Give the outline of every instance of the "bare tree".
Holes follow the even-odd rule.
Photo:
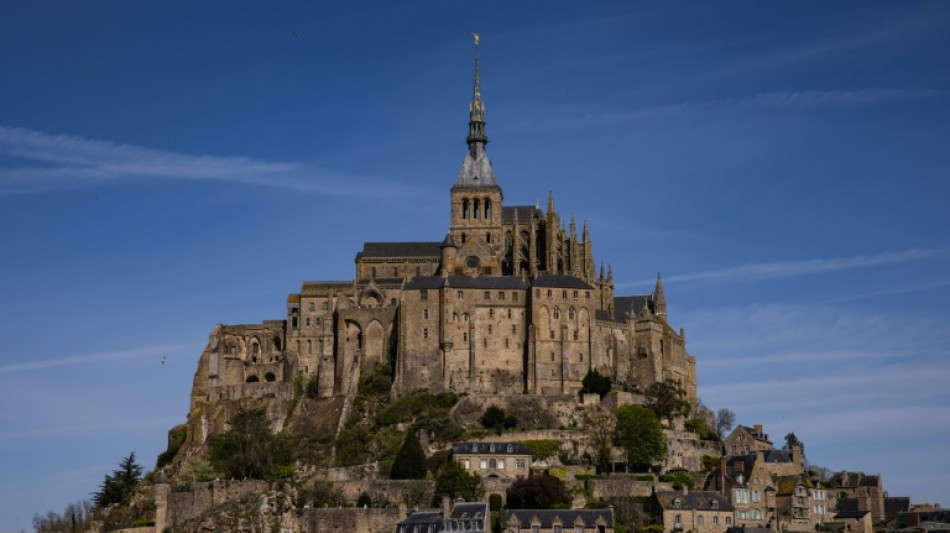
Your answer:
[[[715,418],[715,425],[717,434],[720,440],[724,440],[728,432],[731,431],[735,422],[735,414],[732,410],[725,408],[720,408],[717,412]]]

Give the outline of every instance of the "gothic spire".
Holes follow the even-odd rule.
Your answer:
[[[484,143],[489,142],[485,132],[484,109],[484,105],[481,99],[480,88],[480,77],[478,53],[479,34],[472,34],[475,41],[474,64],[474,80],[472,101],[470,105],[470,111],[469,132],[467,140],[469,144],[477,142]]]
[[[661,279],[660,273],[658,273],[655,289],[653,295],[654,309],[656,315],[665,317],[667,313],[666,308],[666,301]]]

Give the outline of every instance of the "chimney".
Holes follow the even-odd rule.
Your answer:
[[[448,495],[444,495],[442,499],[442,508],[443,518],[448,518],[451,516],[452,506],[452,500]]]
[[[686,496],[688,493],[688,487],[686,483],[683,483],[681,486],[681,490],[683,495]]]
[[[763,426],[760,424],[756,424],[754,425],[753,426],[754,430],[759,434],[763,434]]]

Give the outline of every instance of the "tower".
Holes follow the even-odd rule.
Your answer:
[[[481,99],[478,51],[479,35],[473,34],[475,38],[474,79],[467,142],[468,150],[457,178],[451,190],[451,224],[449,232],[459,251],[462,266],[468,274],[487,273],[497,275],[501,273],[501,256],[503,249],[502,212],[502,190],[497,184],[486,151],[487,139],[484,116],[485,108]]]

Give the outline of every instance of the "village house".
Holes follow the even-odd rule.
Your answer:
[[[734,509],[728,499],[718,492],[706,491],[689,491],[685,486],[679,491],[659,491],[653,493],[650,504],[653,514],[662,524],[665,531],[691,531],[695,533],[722,533],[729,527],[733,525]]]
[[[497,478],[514,479],[527,476],[530,471],[532,457],[530,451],[522,444],[518,442],[462,442],[451,445],[454,458],[468,472],[475,473],[484,478]]]
[[[584,509],[576,510],[536,509],[514,509],[506,511],[504,521],[505,533],[614,533],[613,509]]]
[[[726,455],[742,455],[751,453],[761,450],[770,450],[774,449],[772,442],[768,439],[768,435],[764,433],[762,425],[756,424],[752,428],[740,425],[735,428],[725,440],[725,447]]]

